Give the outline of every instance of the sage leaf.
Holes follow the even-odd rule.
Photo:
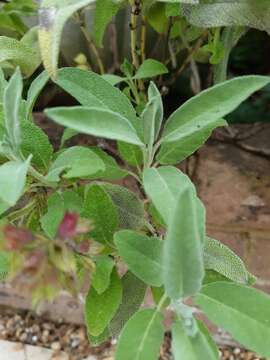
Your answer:
[[[94,2],[96,0],[42,0],[40,5],[39,16],[39,38],[42,60],[45,68],[52,77],[55,78],[57,74],[58,60],[62,31],[66,22],[71,16],[74,13],[81,8]]]
[[[163,339],[163,333],[164,331],[162,323],[163,319],[162,314],[158,310],[146,309],[135,313],[126,324],[122,330],[116,351],[115,360],[157,360],[159,352]]]
[[[91,231],[91,235],[95,240],[100,242],[104,244],[113,242],[113,235],[118,227],[118,214],[116,208],[107,192],[103,189],[102,185],[94,184],[89,186],[86,193],[84,207],[83,216],[89,219],[93,222],[94,229]]]
[[[84,147],[80,146],[75,146],[67,149],[60,153],[60,154],[53,163],[50,167],[48,174],[46,177],[49,181],[56,182],[60,180],[59,176],[63,172],[63,178],[71,179],[74,178],[86,178],[100,171],[105,171],[105,166],[103,160],[94,152],[89,148]]]
[[[31,84],[27,94],[27,96],[26,115],[27,119],[31,120],[32,114],[36,100],[47,83],[49,79],[49,75],[45,69],[38,77],[35,78],[35,79]]]
[[[12,148],[17,153],[20,147],[21,139],[20,118],[19,117],[23,84],[21,74],[18,67],[15,72],[12,76],[4,91],[4,99],[3,103],[4,117],[4,124],[8,140]]]
[[[122,159],[128,164],[132,166],[138,167],[143,164],[143,154],[142,149],[138,146],[118,141],[118,150]]]
[[[122,284],[115,269],[112,273],[111,278],[110,285],[104,293],[98,294],[95,289],[91,287],[88,293],[86,298],[85,309],[85,319],[87,327],[88,333],[93,336],[97,336],[101,335],[114,316],[122,300]]]
[[[224,116],[233,111],[237,107],[254,92],[260,89],[269,83],[270,78],[265,76],[242,76],[216,85],[208,89],[203,91],[189,100],[175,111],[169,118],[165,126],[161,141],[162,145],[157,158],[161,163],[175,163],[182,160],[187,156],[191,154],[201,146],[207,139],[212,131],[215,127],[225,125],[225,121],[220,119]]]
[[[197,360],[201,359],[218,360],[219,358],[218,351],[212,340],[209,341],[210,336],[206,328],[202,328],[203,325],[197,325],[198,327],[197,333],[193,336],[188,335],[185,329],[183,322],[179,319],[173,324],[172,335],[172,349],[173,355],[175,360],[189,359],[190,360]]]
[[[95,263],[96,267],[91,280],[91,284],[94,288],[98,294],[101,294],[109,287],[111,275],[114,265],[113,259],[108,256],[101,256],[103,255],[96,257]]]
[[[145,294],[146,290],[146,286],[144,282],[139,279],[135,276],[129,271],[122,277],[122,283],[123,291],[122,302],[117,312],[112,320],[109,325],[109,329],[113,336],[117,337],[126,323],[139,309],[144,299]]]
[[[64,108],[58,107],[60,108],[53,108],[46,110],[46,115],[57,123],[82,133],[95,136],[116,140],[120,140],[129,143],[142,146],[143,144],[139,138],[134,127],[128,119],[115,112],[97,107],[72,107]]]
[[[47,213],[41,217],[40,221],[42,229],[49,238],[53,239],[56,237],[58,230],[59,226],[63,219],[65,214],[65,211],[64,200],[60,193],[55,192],[48,198],[47,203]]]
[[[161,286],[163,282],[162,279],[162,265],[161,261],[162,251],[162,242],[158,238],[150,237],[128,230],[123,230],[118,232],[114,236],[114,241],[120,255],[130,270],[132,272],[140,279],[149,285],[156,286]]]
[[[237,282],[244,284],[248,284],[249,282],[250,275],[245,266],[242,260],[229,248],[218,241],[212,238],[206,237],[204,247],[204,265],[206,269],[211,269],[221,274],[232,281]]]
[[[199,294],[196,296],[195,301],[206,314],[210,321],[229,332],[235,339],[246,347],[266,358],[270,356],[270,350],[268,341],[264,340],[270,337],[270,297],[261,291],[242,285],[229,282],[216,282],[204,286]]]
[[[0,200],[11,207],[15,205],[23,193],[25,188],[27,172],[30,166],[31,156],[25,161],[10,161],[0,166]]]
[[[168,70],[164,64],[156,60],[152,59],[146,59],[141,66],[140,66],[135,75],[133,78],[135,79],[139,79],[152,78],[156,76],[161,75],[168,73]]]

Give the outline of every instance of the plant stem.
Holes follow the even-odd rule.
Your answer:
[[[130,30],[131,42],[131,50],[132,62],[133,66],[137,69],[139,68],[139,62],[137,54],[137,48],[136,50],[137,44],[137,7],[135,3],[135,0],[132,0],[131,3],[132,7],[131,8]]]
[[[143,63],[145,61],[146,57],[145,49],[146,47],[146,20],[144,15],[142,15],[141,22],[141,62]]]

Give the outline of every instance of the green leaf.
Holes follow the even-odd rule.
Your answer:
[[[45,111],[46,115],[59,124],[85,134],[111,139],[124,141],[133,144],[142,146],[143,144],[139,138],[134,127],[130,121],[122,116],[118,113],[108,110],[96,107],[62,107],[57,108],[52,108]]]
[[[10,161],[0,166],[0,187],[1,191],[0,194],[0,199],[6,204],[10,206],[14,206],[21,196],[23,194],[26,182],[26,178],[31,159],[31,155],[25,162],[19,161]]]
[[[28,120],[21,121],[21,150],[24,156],[28,157],[31,153],[33,157],[32,160],[32,164],[42,171],[47,170],[48,167],[53,155],[53,148],[47,136],[41,128],[37,126],[33,123]]]
[[[148,59],[143,62],[143,63],[139,68],[133,78],[136,79],[152,78],[156,76],[168,73],[168,70],[164,64],[156,60],[152,59]]]
[[[32,114],[36,100],[47,83],[49,79],[49,75],[47,71],[43,71],[38,77],[37,76],[33,82],[32,82],[27,94],[27,102],[26,109],[27,119],[31,120]]]
[[[267,340],[270,335],[270,297],[262,292],[252,288],[230,282],[214,282],[203,287],[200,293],[196,296],[195,301],[206,314],[213,323],[229,332],[234,338],[246,347],[264,357],[270,357],[270,351],[269,344]]]
[[[105,191],[109,194],[117,210],[118,214],[119,228],[122,229],[129,229],[138,230],[142,228],[144,224],[144,207],[143,203],[137,196],[137,195],[126,188],[122,186],[107,183],[103,183],[102,186]]]
[[[133,272],[137,277],[149,285],[156,286],[161,286],[163,282],[162,279],[162,266],[161,262],[162,250],[162,242],[158,238],[150,237],[128,230],[123,230],[118,232],[114,236],[114,243],[116,244],[119,254],[128,266],[129,270]]]
[[[110,180],[112,181],[121,179],[127,176],[128,176],[128,171],[127,171],[119,166],[114,158],[101,149],[97,147],[91,147],[91,150],[103,161],[105,166],[105,170],[97,172],[97,173],[92,176],[87,177],[90,179],[95,179]]]
[[[249,273],[246,268],[242,260],[230,249],[216,240],[206,237],[204,248],[204,265],[206,269],[211,269],[221,274],[232,281],[237,282],[244,284],[248,284],[249,280]]]
[[[4,91],[4,100],[3,104],[4,116],[4,124],[9,143],[14,151],[17,152],[19,148],[21,141],[20,121],[19,116],[21,100],[23,86],[21,74],[19,69],[17,68],[15,73],[14,73]]]
[[[1,50],[0,57],[0,62],[7,62],[14,67],[19,66],[24,76],[29,77],[36,69],[40,63],[40,55],[34,47],[29,46],[21,41],[11,38],[4,36],[0,36],[0,46]]]
[[[232,79],[214,86],[202,92],[189,100],[183,105],[178,108],[169,118],[165,126],[161,141],[162,145],[157,159],[162,163],[175,163],[182,160],[187,156],[191,154],[201,146],[207,139],[212,131],[215,127],[225,125],[225,121],[219,119],[231,112],[254,92],[260,89],[270,82],[270,78],[263,76],[244,76]]]
[[[78,10],[87,5],[94,2],[96,0],[43,0],[40,5],[39,16],[40,23],[39,30],[39,38],[41,53],[45,68],[52,77],[56,78],[57,72],[58,60],[62,31],[67,20]]]
[[[171,167],[162,167],[158,169],[148,169],[144,171],[143,180],[145,190],[148,195],[163,218],[168,228],[164,244],[163,257],[163,277],[166,293],[173,299],[177,299],[189,296],[197,293],[201,286],[204,274],[203,257],[203,243],[205,235],[205,216],[204,209],[197,197],[193,185],[188,178],[175,168]]]
[[[137,167],[143,164],[143,154],[142,149],[138,146],[126,143],[119,141],[118,144],[118,150],[122,159],[128,164],[132,166],[136,166]]]
[[[182,321],[179,319],[173,324],[172,335],[172,352],[175,360],[181,360],[185,359],[194,360],[204,359],[211,360],[218,360],[219,358],[218,351],[216,347],[214,349],[213,343],[209,342],[210,334],[205,334],[206,328],[204,328],[202,332],[198,324],[198,329],[197,333],[193,336],[189,336]]]
[[[6,252],[2,251],[0,251],[0,282],[4,281],[6,278],[8,274],[10,267],[10,254]]]
[[[120,114],[131,121],[135,125],[138,121],[135,110],[127,97],[118,89],[110,84],[99,75],[89,71],[86,71],[74,68],[63,68],[58,71],[58,76],[56,83],[77,100],[82,105],[89,107],[98,107],[111,110],[112,111]]]
[[[253,0],[247,0],[243,1],[233,0],[228,2],[224,1],[215,1],[203,0],[197,5],[189,5],[185,4],[181,5],[182,12],[193,25],[201,27],[241,26],[247,26],[270,32],[269,19],[270,21],[269,8],[269,4],[268,0],[262,0],[254,2]]]
[[[101,185],[93,184],[88,189],[85,199],[83,216],[93,221],[94,230],[91,231],[91,236],[96,240],[104,244],[112,242],[114,233],[118,227],[118,216],[117,211],[113,202],[108,194]]]
[[[163,118],[163,105],[161,97],[159,91],[153,82],[151,82],[148,91],[148,96],[149,100],[141,116],[143,124],[144,132],[144,141],[149,147],[151,150],[153,145],[159,134]]]
[[[80,146],[75,146],[67,149],[60,153],[60,154],[53,163],[50,168],[47,176],[47,180],[54,182],[60,181],[59,175],[64,172],[63,177],[67,179],[78,178],[86,178],[100,171],[105,170],[105,166],[101,158],[94,152],[89,148],[84,147]]]
[[[85,309],[85,318],[88,331],[89,335],[98,336],[103,333],[103,332],[114,316],[117,311],[122,300],[122,289],[121,282],[117,273],[115,269],[112,273],[110,285],[106,291],[99,295],[93,287],[90,289],[86,298]]]
[[[110,331],[114,337],[118,337],[122,329],[126,323],[140,307],[144,299],[146,290],[146,285],[129,271],[123,276],[122,281],[123,293],[122,302],[117,312],[112,320],[109,325]]]
[[[110,332],[109,332],[108,328],[105,328],[105,329],[102,334],[101,334],[98,336],[92,336],[92,335],[88,333],[88,337],[91,347],[96,347],[107,341],[111,336]]]
[[[109,257],[104,255],[105,256],[100,256],[96,258],[95,262],[96,266],[95,272],[94,272],[91,280],[91,284],[94,288],[98,294],[101,294],[109,287],[111,275],[114,265],[113,259]]]
[[[146,309],[138,312],[134,315],[131,318],[126,324],[121,334],[116,351],[115,360],[156,360],[158,357],[163,338],[163,331],[164,331],[162,323],[163,319],[162,315],[158,310]]]
[[[10,208],[10,205],[5,202],[0,198],[0,216],[7,210]]]
[[[80,215],[83,210],[83,199],[74,191],[70,190],[66,190],[61,194],[63,198],[65,211],[74,212]]]
[[[3,97],[5,89],[8,83],[5,79],[4,73],[1,67],[0,68],[0,105],[3,101]]]
[[[102,42],[104,34],[105,31],[107,26],[113,18],[117,13],[119,9],[121,4],[114,2],[116,1],[110,0],[96,0],[95,20],[94,21],[94,34],[95,40],[98,46],[102,48]]]
[[[57,234],[59,226],[63,219],[65,212],[64,200],[60,193],[55,192],[48,198],[47,205],[47,212],[40,220],[41,226],[46,235],[50,238],[53,239]]]

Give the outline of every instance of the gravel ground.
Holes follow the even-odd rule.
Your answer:
[[[86,358],[90,355],[94,355],[100,360],[113,360],[113,355],[114,345],[109,342],[102,346],[94,348],[90,348],[87,338],[85,328],[81,326],[66,324],[62,322],[49,322],[43,317],[39,317],[30,312],[17,312],[15,315],[13,311],[6,309],[0,309],[0,339],[3,340],[15,341],[31,345],[37,345],[50,348],[56,352],[63,351],[69,355],[71,360],[82,360]],[[264,360],[250,352],[245,351],[239,348],[224,348],[220,350],[222,356],[221,359],[228,360],[236,360],[240,359],[251,360]],[[163,348],[162,347],[160,360],[170,360],[170,337],[166,336]]]

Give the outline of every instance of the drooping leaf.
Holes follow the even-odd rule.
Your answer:
[[[64,178],[70,179],[75,178],[86,178],[100,171],[105,171],[105,166],[103,160],[93,151],[89,148],[80,146],[75,146],[67,149],[60,153],[60,154],[53,163],[50,167],[49,172],[46,178],[50,181],[55,182],[60,180],[59,175],[64,172],[63,177]]]
[[[127,97],[118,89],[110,84],[100,76],[94,72],[86,71],[74,68],[63,68],[58,71],[58,76],[56,83],[77,100],[82,105],[89,107],[94,107],[107,108],[112,111],[118,113],[132,121],[133,125],[138,121],[135,110]]]
[[[102,294],[98,294],[95,289],[91,287],[86,298],[85,309],[85,317],[87,328],[89,334],[94,336],[98,336],[103,333],[103,332],[114,316],[121,302],[122,298],[122,285],[116,270],[113,270],[111,277],[110,286]]]
[[[168,73],[168,70],[164,64],[156,60],[152,59],[148,59],[143,62],[143,63],[139,68],[133,78],[136,79],[152,78],[156,76]]]
[[[190,360],[197,360],[201,359],[218,360],[219,358],[218,351],[216,347],[214,348],[212,343],[209,342],[210,335],[205,335],[206,327],[202,332],[198,325],[197,333],[193,336],[188,335],[185,329],[183,322],[179,319],[173,324],[172,335],[172,349],[173,355],[175,360],[189,359]]]
[[[96,240],[102,243],[108,243],[112,242],[114,233],[118,227],[118,216],[116,208],[111,198],[101,185],[93,184],[88,188],[85,199],[84,209],[83,216],[91,220],[93,223],[94,228],[91,232],[91,236]]]
[[[120,1],[118,3],[112,0],[96,0],[95,20],[94,21],[94,35],[96,42],[99,47],[102,47],[102,42],[104,34],[106,28],[109,23],[117,13],[121,4]]]
[[[215,127],[226,125],[225,121],[220,119],[227,114],[231,112],[254,92],[260,89],[270,82],[270,78],[263,76],[244,76],[232,79],[214,86],[202,92],[189,100],[183,105],[178,108],[169,118],[165,126],[161,141],[162,145],[157,158],[160,163],[174,163],[179,162],[199,148],[207,139]]]
[[[10,161],[0,166],[0,199],[6,204],[10,206],[14,206],[21,196],[23,194],[26,182],[26,178],[31,159],[31,155],[25,162],[19,161]]]
[[[123,293],[122,302],[117,312],[112,320],[109,325],[110,331],[114,337],[117,337],[126,323],[140,307],[144,299],[146,288],[146,284],[139,279],[130,272],[129,271],[123,276],[122,281]]]
[[[23,86],[21,74],[18,68],[9,81],[8,85],[5,87],[4,94],[3,108],[4,112],[4,124],[9,143],[14,151],[18,152],[21,141],[20,121],[19,116],[21,100]]]
[[[206,314],[211,321],[220,327],[232,334],[232,337],[248,348],[267,358],[270,356],[270,350],[268,342],[264,340],[270,336],[270,297],[264,293],[253,288],[248,287],[230,282],[216,282],[204,286],[199,294],[196,296],[195,301]]]
[[[117,232],[114,236],[114,241],[121,257],[128,266],[129,270],[135,274],[139,278],[146,283],[153,286],[161,286],[163,282],[162,279],[162,264],[161,260],[162,256],[162,242],[158,238],[150,237],[128,230],[124,230]]]
[[[96,268],[91,280],[91,284],[94,288],[98,294],[101,294],[109,287],[111,275],[114,265],[113,259],[108,256],[100,256],[98,257],[97,257],[95,262]]]
[[[63,107],[47,109],[45,114],[57,123],[82,133],[95,136],[116,140],[120,140],[129,143],[142,146],[143,144],[139,138],[135,129],[130,121],[122,116],[118,113],[98,107],[76,107]]]
[[[37,126],[33,123],[28,120],[23,120],[20,125],[21,129],[21,150],[24,156],[28,157],[31,153],[33,157],[32,160],[32,164],[38,168],[43,171],[47,169],[52,158],[53,152],[53,148],[47,136],[40,127]]]
[[[163,319],[162,315],[158,310],[146,309],[135,313],[126,324],[122,330],[116,351],[115,360],[157,360],[163,337],[163,331],[164,331],[162,323]]]
[[[39,16],[39,38],[42,60],[43,58],[44,65],[49,74],[55,78],[57,73],[58,59],[62,32],[66,22],[71,16],[74,13],[81,8],[94,2],[96,0],[43,0],[40,5]]]
[[[102,186],[107,193],[108,193],[112,200],[117,210],[118,214],[119,229],[128,229],[139,230],[144,224],[144,207],[143,203],[137,196],[137,195],[126,188],[125,187],[114,184],[107,183],[103,183]]]
[[[143,178],[144,187],[146,192],[163,218],[167,226],[167,232],[164,244],[163,257],[163,280],[167,294],[173,299],[177,299],[192,295],[199,291],[201,286],[204,274],[203,257],[203,245],[205,234],[205,216],[204,209],[197,197],[193,185],[189,179],[178,170],[172,167],[162,167],[157,169],[149,169],[145,170]]]
[[[248,284],[249,280],[249,274],[242,260],[230,249],[216,240],[208,237],[207,236],[205,240],[204,251],[204,265],[206,269],[212,269],[233,281],[238,282],[244,284]]]
[[[58,229],[60,224],[64,217],[65,211],[64,200],[60,193],[55,192],[48,198],[47,205],[47,213],[41,218],[40,223],[41,221],[41,226],[43,230],[49,238],[53,239],[57,234]]]
[[[201,4],[193,5],[182,4],[181,6],[182,12],[193,25],[201,27],[210,27],[233,26],[247,26],[270,32],[269,22],[270,18],[269,9],[269,4],[268,0],[255,1],[251,0],[240,1],[236,0],[228,1],[217,1],[203,0],[199,2]]]
[[[49,75],[47,71],[43,71],[39,76],[35,78],[35,79],[31,84],[27,94],[27,102],[26,109],[27,119],[31,120],[32,112],[36,101],[42,90],[47,83],[49,79]]]

